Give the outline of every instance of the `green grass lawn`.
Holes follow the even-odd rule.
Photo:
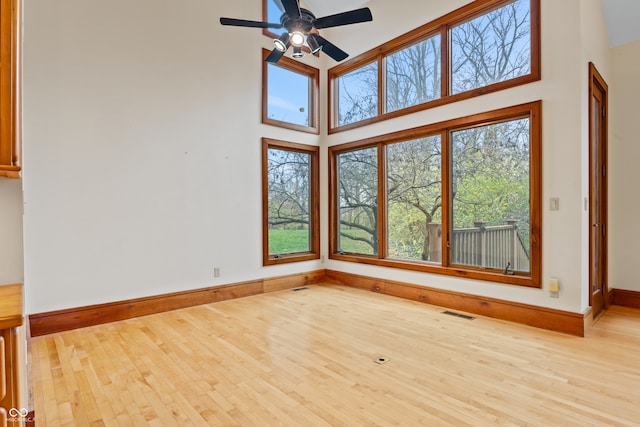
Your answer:
[[[309,230],[297,230],[273,229],[269,231],[269,254],[282,254],[302,252],[310,251]]]
[[[269,254],[284,254],[310,251],[309,230],[270,229],[269,232]],[[350,253],[373,254],[372,247],[364,242],[352,240],[344,236],[340,236],[340,242],[341,250]],[[344,230],[344,233],[356,237],[369,237],[368,233],[361,230]]]

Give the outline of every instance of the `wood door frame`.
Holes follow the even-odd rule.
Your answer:
[[[603,309],[599,312],[594,311],[593,316],[596,317],[609,307],[608,294],[608,85],[593,63],[589,62],[589,206],[589,303],[593,308],[593,282],[595,273],[593,268],[594,220],[592,203],[594,203],[592,196],[595,190],[594,175],[600,173],[600,204],[601,208],[598,232],[602,229],[604,230],[601,247],[602,253],[601,273],[602,277]],[[594,170],[594,122],[593,99],[595,89],[603,93],[602,106],[602,119],[600,123],[600,134],[598,150],[603,167],[602,172]]]

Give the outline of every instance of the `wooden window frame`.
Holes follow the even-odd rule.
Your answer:
[[[542,139],[542,101],[535,101],[530,103],[518,105],[405,130],[331,147],[328,154],[329,170],[329,259],[404,269],[530,287],[541,288],[542,257],[542,162],[541,157]],[[447,244],[452,231],[451,204],[451,153],[450,132],[458,130],[526,117],[530,118],[530,138],[530,272],[509,274],[497,270],[470,266],[452,265],[450,258],[450,249]],[[384,147],[389,144],[430,136],[441,134],[442,148],[442,229],[443,233],[441,253],[443,262],[439,265],[422,261],[387,259],[386,187],[386,162],[384,158]],[[347,254],[339,252],[338,223],[339,219],[337,182],[338,178],[337,157],[340,153],[377,146],[379,159],[378,186],[378,217],[380,222],[378,226],[378,255]]]
[[[263,231],[262,235],[263,245],[263,266],[320,259],[320,208],[319,203],[320,195],[319,172],[319,147],[290,142],[267,138],[262,138],[262,219]],[[310,196],[309,213],[310,251],[296,253],[272,255],[269,252],[268,218],[269,214],[268,197],[268,152],[270,148],[304,153],[310,155],[310,187],[309,192]]]
[[[0,56],[0,100],[0,177],[19,178],[21,171],[21,132],[21,51],[21,0],[0,0]]]
[[[455,94],[450,94],[450,29],[455,26],[481,16],[510,3],[515,0],[477,0],[370,50],[354,58],[328,70],[328,133],[331,134],[356,128],[471,98],[541,80],[541,57],[540,0],[530,0],[530,21],[531,27],[530,36],[531,68],[528,74]],[[441,97],[430,101],[390,112],[386,112],[381,109],[386,105],[384,81],[385,66],[384,61],[386,57],[403,49],[426,39],[440,33],[441,47]],[[364,65],[378,60],[379,79],[378,84],[378,115],[371,118],[338,127],[337,85],[336,81],[339,77]]]
[[[319,69],[313,67],[286,57],[282,57],[277,64],[270,64],[282,68],[286,70],[307,76],[309,80],[309,126],[305,126],[272,119],[268,117],[268,97],[269,93],[268,80],[268,67],[270,63],[263,61],[270,54],[269,50],[263,49],[262,76],[262,123],[265,124],[308,133],[319,134]]]

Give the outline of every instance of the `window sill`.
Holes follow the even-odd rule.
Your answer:
[[[529,275],[525,275],[521,273],[505,274],[497,270],[492,270],[480,268],[457,266],[443,266],[426,262],[420,262],[407,260],[385,259],[381,259],[374,256],[346,254],[332,253],[328,258],[335,260],[373,265],[436,274],[497,283],[535,288],[541,288],[540,273],[534,271]]]
[[[294,262],[298,262],[321,259],[318,253],[310,252],[303,252],[305,253],[286,254],[278,256],[278,257],[271,255],[263,259],[263,266],[276,265],[290,263]]]

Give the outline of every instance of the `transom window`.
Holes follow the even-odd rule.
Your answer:
[[[441,97],[441,69],[440,65],[441,57],[441,38],[439,33],[426,39],[385,57],[386,73],[385,97],[386,101],[386,112],[391,112],[431,101]]]
[[[341,76],[336,81],[336,87],[338,107],[338,124],[343,125],[368,119],[378,115],[378,97],[377,93],[378,85],[378,62],[373,62]]]
[[[335,259],[404,268],[528,286],[540,286],[541,149],[540,132],[541,102],[534,102],[342,145],[330,147],[330,256]]]
[[[313,133],[319,133],[318,118],[318,92],[319,70],[283,56],[277,64],[263,62],[263,96],[262,123]],[[263,50],[264,58],[269,54],[269,50]]]
[[[531,21],[529,0],[516,0],[494,10],[452,27],[450,31],[451,43],[451,93],[455,94],[516,78],[531,73]]]
[[[273,23],[280,23],[280,19],[284,11],[280,0],[263,0],[263,21]],[[263,29],[263,33],[267,36],[271,38],[278,38],[282,33],[286,32],[286,28],[276,29],[272,28],[268,29]]]
[[[478,0],[329,70],[330,85],[329,94],[331,109],[329,131],[334,132],[348,129],[530,82],[540,79],[540,35],[539,26],[540,0]]]
[[[263,264],[267,265],[319,258],[319,208],[318,147],[263,138]]]

